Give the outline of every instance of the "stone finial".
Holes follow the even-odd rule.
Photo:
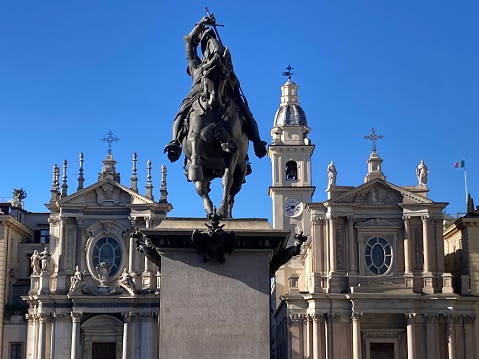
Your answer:
[[[78,184],[77,191],[78,191],[84,188],[84,183],[83,168],[84,158],[83,153],[80,153],[79,158],[80,167],[79,168]]]
[[[68,189],[67,180],[67,162],[66,158],[63,162],[63,173],[62,180],[61,193],[61,197],[66,197],[67,195],[67,187]]]
[[[58,198],[59,193],[58,188],[59,187],[58,180],[59,170],[57,165],[55,164],[54,163],[52,172],[53,176],[52,183],[51,191],[50,189],[51,195],[50,202],[55,203]]]
[[[153,191],[153,187],[151,179],[151,162],[149,159],[147,162],[147,182],[145,188],[146,186],[146,197],[152,200],[154,199],[152,191]]]
[[[161,170],[162,175],[161,180],[160,197],[160,201],[158,202],[167,202],[167,193],[168,195],[167,188],[167,184],[166,179],[167,173],[167,169],[165,165],[162,165]]]
[[[130,189],[138,193],[138,189],[137,184],[138,180],[137,175],[137,156],[136,152],[134,153],[133,154],[133,158],[132,160],[133,164],[132,171],[132,175],[130,179],[131,180]]]

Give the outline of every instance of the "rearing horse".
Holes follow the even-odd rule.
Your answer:
[[[231,60],[228,48],[222,48],[223,51],[216,51],[200,65],[201,74],[201,90],[194,100],[187,116],[188,132],[182,143],[186,158],[186,163],[185,167],[188,180],[193,182],[197,192],[202,198],[204,208],[207,214],[213,213],[213,204],[209,196],[210,182],[215,178],[221,177],[223,189],[221,202],[216,212],[224,218],[231,218],[235,195],[240,191],[247,172],[247,164],[248,138],[243,128],[243,120],[241,112],[235,102],[226,89],[228,85],[228,77],[231,71]]]

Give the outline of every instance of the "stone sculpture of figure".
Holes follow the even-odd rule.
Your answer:
[[[31,266],[33,269],[33,274],[40,274],[41,270],[41,258],[37,250],[34,250],[34,252],[31,257]]]
[[[100,262],[95,268],[96,271],[101,285],[105,285],[108,279],[109,274],[111,270],[111,268],[104,262]]]
[[[212,103],[215,97],[224,98],[226,94],[236,105],[244,122],[244,128],[249,140],[253,142],[255,154],[260,158],[266,156],[266,142],[261,140],[256,122],[241,91],[239,81],[234,73],[228,48],[224,47],[211,26],[216,26],[215,16],[211,15],[200,20],[189,34],[184,37],[186,45],[186,55],[188,63],[187,72],[192,78],[192,86],[189,94],[183,101],[173,123],[172,141],[165,146],[164,152],[167,152],[171,162],[178,160],[181,154],[181,142],[187,134],[188,120],[188,115],[193,104],[200,96],[209,97],[208,105],[217,106],[225,105],[220,103]],[[204,85],[203,78],[210,72],[220,56],[229,59],[228,63],[222,63],[223,67],[221,70],[227,75],[228,80],[221,93],[212,95]],[[233,153],[237,150],[236,143],[230,142],[223,132],[219,131],[217,138],[220,142],[224,152]],[[199,44],[202,52],[202,59],[197,54],[197,48]]]
[[[336,168],[332,160],[331,162],[328,166],[328,186],[335,185],[336,185],[336,181],[337,173]]]
[[[41,262],[41,271],[44,272],[48,272],[49,268],[49,264],[51,256],[51,255],[48,251],[46,246],[44,249],[39,255]]]
[[[79,270],[79,266],[76,266],[74,275],[71,278],[71,280],[70,291],[74,291],[80,284],[80,283],[84,281],[85,279],[84,273]]]
[[[126,287],[131,289],[135,289],[135,285],[131,276],[128,272],[126,268],[125,268],[119,280],[119,283]]]
[[[419,165],[418,165],[416,169],[416,173],[420,187],[427,184],[428,170],[428,169],[423,160],[422,159]]]

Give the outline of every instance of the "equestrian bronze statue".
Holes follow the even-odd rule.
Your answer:
[[[235,195],[239,192],[245,180],[245,176],[251,172],[248,159],[248,150],[249,140],[253,143],[254,152],[258,158],[266,156],[266,142],[261,140],[256,122],[249,108],[233,69],[230,51],[222,43],[216,30],[217,25],[214,16],[208,13],[184,38],[186,45],[186,55],[188,63],[187,72],[192,78],[192,86],[189,94],[184,100],[174,121],[172,141],[166,145],[164,151],[172,163],[180,158],[183,149],[185,156],[185,173],[188,180],[193,182],[197,192],[202,198],[205,211],[209,215],[213,213],[214,207],[209,195],[210,183],[214,178],[222,178],[223,191],[221,202],[217,210],[219,216],[230,219]],[[197,56],[197,46],[201,48],[202,57]]]

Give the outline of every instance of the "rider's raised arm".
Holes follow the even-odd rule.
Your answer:
[[[191,74],[193,73],[192,69],[199,65],[201,61],[197,54],[197,47],[200,42],[202,33],[205,29],[206,25],[214,23],[214,18],[207,17],[203,17],[194,27],[189,34],[183,37],[185,42],[186,48],[186,55],[189,69]]]

